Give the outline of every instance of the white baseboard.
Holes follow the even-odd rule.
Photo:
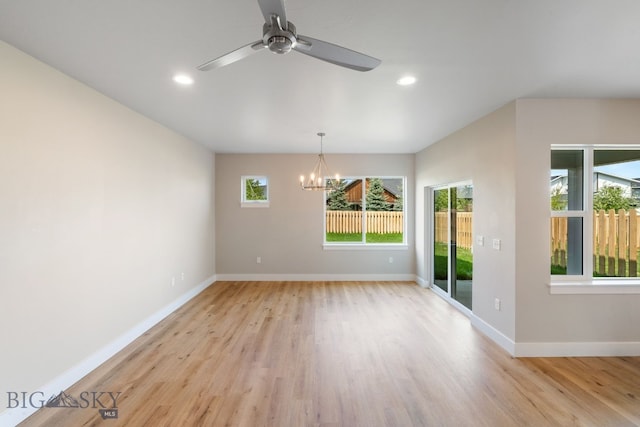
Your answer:
[[[640,342],[514,342],[490,325],[475,315],[471,315],[470,319],[473,326],[491,339],[511,355],[515,357],[609,357],[640,356]]]
[[[219,281],[415,281],[416,276],[412,274],[219,274],[215,277]]]
[[[471,315],[470,319],[473,326],[483,333],[510,354],[515,357],[626,357],[640,356],[640,342],[515,342],[487,323],[475,315]]]
[[[428,288],[431,287],[430,283],[429,281],[418,276],[415,276],[415,282],[420,286],[424,288]]]
[[[471,313],[470,317],[470,321],[473,326],[497,344],[510,354],[510,355],[515,356],[515,342],[486,322],[482,319]]]
[[[126,332],[90,356],[36,390],[42,393],[45,399],[57,394],[71,386],[102,364],[144,333],[215,282],[217,277],[214,274],[166,306],[136,325]],[[15,426],[31,415],[40,408],[20,408],[6,409],[0,413],[0,426]]]
[[[631,357],[640,356],[640,342],[541,342],[537,343],[515,343],[515,357],[622,357],[627,356]]]

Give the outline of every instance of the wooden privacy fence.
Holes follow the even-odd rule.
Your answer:
[[[638,253],[640,246],[640,233],[638,233],[638,215],[635,209],[628,211],[621,209],[616,213],[614,209],[607,211],[602,210],[594,212],[593,223],[593,252],[594,274],[604,276],[627,277],[638,277],[637,267]],[[567,228],[568,222],[566,217],[553,217],[551,224],[551,248],[552,264],[563,267],[567,266]]]
[[[473,244],[472,231],[472,212],[456,212],[456,246],[471,250]],[[449,234],[448,229],[449,227],[448,222],[449,212],[436,212],[434,220],[434,238],[436,243],[447,243]]]
[[[394,233],[403,233],[403,211],[366,211],[366,232],[383,234]],[[326,211],[326,232],[331,233],[362,233],[362,211]]]

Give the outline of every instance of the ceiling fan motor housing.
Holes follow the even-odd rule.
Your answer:
[[[281,27],[279,17],[275,16],[272,19],[272,24],[265,23],[263,27],[263,43],[268,47],[271,52],[279,54],[286,54],[296,45],[297,39],[296,28],[291,22],[287,22],[287,28],[286,30]]]

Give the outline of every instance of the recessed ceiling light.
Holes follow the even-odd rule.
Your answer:
[[[194,82],[193,78],[188,75],[184,74],[176,74],[173,78],[174,82],[175,82],[182,85],[190,85],[194,83]]]
[[[405,76],[397,80],[397,84],[402,86],[406,86],[414,84],[417,80],[414,76]]]

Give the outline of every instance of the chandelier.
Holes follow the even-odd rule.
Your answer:
[[[321,132],[317,133],[320,138],[320,153],[318,156],[318,161],[308,177],[301,175],[300,178],[301,189],[311,191],[313,190],[318,191],[330,191],[334,190],[339,178],[338,174],[335,175],[335,179],[327,178],[330,174],[329,170],[324,157],[322,149],[322,144],[325,133]]]

